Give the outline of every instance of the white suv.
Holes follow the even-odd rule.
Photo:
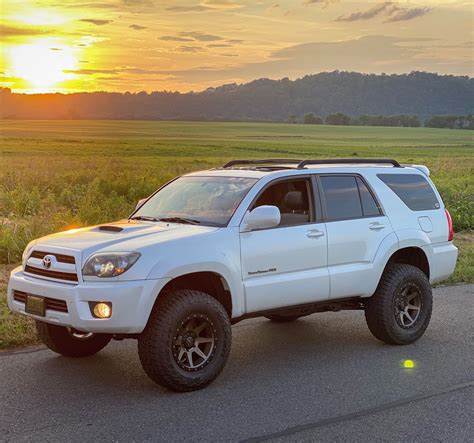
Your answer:
[[[454,245],[451,219],[424,166],[402,166],[394,160],[314,160],[272,159],[231,161],[222,168],[193,173],[177,178],[140,203],[128,220],[59,233],[32,241],[25,249],[22,266],[12,270],[8,288],[8,302],[11,310],[35,318],[39,337],[52,350],[68,357],[81,357],[95,354],[112,339],[137,338],[140,360],[146,373],[158,384],[177,391],[196,390],[209,384],[223,369],[231,347],[231,325],[249,317],[263,316],[273,321],[286,322],[317,312],[363,308],[369,329],[375,337],[387,343],[400,345],[412,343],[421,337],[428,325],[432,309],[431,284],[447,278],[454,271],[458,251]]]

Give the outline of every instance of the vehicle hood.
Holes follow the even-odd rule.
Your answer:
[[[173,223],[137,221],[133,220],[121,220],[121,221],[78,229],[74,229],[42,237],[36,241],[35,248],[39,250],[41,246],[63,248],[82,251],[83,257],[95,252],[104,250],[109,251],[137,251],[149,245],[207,233],[215,231],[220,228]]]

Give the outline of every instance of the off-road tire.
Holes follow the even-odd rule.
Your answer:
[[[423,335],[430,321],[432,310],[432,290],[427,276],[419,268],[406,264],[393,264],[388,266],[383,275],[375,293],[368,301],[365,311],[365,315],[368,327],[374,336],[380,340],[393,345],[405,345],[413,343]],[[415,323],[409,327],[402,327],[397,320],[396,308],[397,298],[407,285],[411,285],[419,291],[421,303],[421,308]]]
[[[77,358],[90,356],[95,354],[104,348],[111,341],[111,336],[107,334],[92,334],[91,336],[83,338],[76,338],[69,329],[63,326],[55,325],[43,322],[36,321],[36,326],[37,334],[41,341],[52,351],[67,357],[73,357]]]
[[[225,309],[220,302],[208,294],[200,291],[183,289],[164,293],[160,295],[153,309],[146,327],[138,339],[138,353],[143,368],[147,375],[156,383],[170,390],[181,392],[193,391],[203,388],[209,384],[219,375],[226,363],[231,347],[231,326],[229,316]],[[213,347],[206,365],[196,370],[186,370],[178,365],[175,349],[177,332],[184,322],[194,317],[203,317],[211,322],[214,338]]]
[[[292,322],[296,320],[302,316],[300,315],[290,315],[275,314],[271,315],[267,315],[264,317],[273,322],[280,323]]]

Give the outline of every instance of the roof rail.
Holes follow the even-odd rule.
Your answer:
[[[300,165],[302,162],[302,160],[296,159],[284,159],[278,158],[280,159],[261,159],[251,160],[247,159],[239,160],[234,160],[230,161],[223,166],[223,168],[229,168],[238,165],[244,166],[247,165],[268,165],[268,166],[272,165],[291,164]]]
[[[388,159],[322,159],[320,160],[304,160],[299,163],[297,167],[299,169],[301,169],[308,165],[313,165],[336,164],[389,164],[393,166],[398,168],[403,167],[396,160]]]

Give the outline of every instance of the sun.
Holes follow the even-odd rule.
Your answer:
[[[38,91],[43,90],[49,90],[53,88],[63,81],[73,78],[73,74],[66,71],[75,70],[77,63],[77,58],[74,49],[67,45],[59,43],[54,39],[48,39],[47,38],[21,45],[17,45],[11,48],[10,56],[13,75],[22,79],[29,83],[33,89]]]

